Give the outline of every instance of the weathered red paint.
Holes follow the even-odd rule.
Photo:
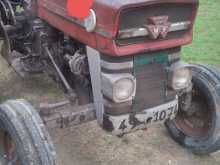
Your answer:
[[[78,0],[67,0],[67,4],[66,6],[68,15],[84,20],[83,19],[89,16],[89,11],[92,6],[93,2],[93,0],[82,0],[84,1]]]
[[[125,46],[118,46],[115,41],[116,36],[117,36],[119,21],[120,12],[124,9],[133,7],[137,7],[154,4],[161,3],[176,3],[180,4],[187,3],[191,3],[195,4],[195,8],[194,13],[192,16],[191,20],[193,23],[196,15],[198,0],[134,0],[95,0],[92,8],[95,12],[97,16],[97,30],[91,33],[87,32],[83,26],[80,26],[84,23],[82,21],[76,18],[72,18],[68,16],[66,9],[66,0],[38,0],[38,13],[41,18],[45,20],[53,26],[57,28],[76,39],[89,46],[94,48],[103,53],[114,56],[122,56],[134,54],[145,51],[150,51],[169,48],[191,43],[192,39],[192,29],[181,38],[162,41],[154,41],[147,43],[136,44]]]

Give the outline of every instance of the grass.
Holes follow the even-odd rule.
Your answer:
[[[191,62],[198,63],[202,63],[214,65],[220,67],[220,0],[200,0],[200,6],[198,15],[194,29],[194,39],[192,44],[183,48],[183,56],[186,61]]]

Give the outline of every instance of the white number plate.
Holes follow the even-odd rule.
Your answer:
[[[162,122],[168,119],[174,119],[178,111],[178,99],[174,100],[173,101],[166,104],[161,105],[156,107],[154,107],[150,109],[148,109],[144,111],[147,115],[149,117],[147,117],[148,122]]]
[[[145,110],[140,113],[134,115],[130,114],[123,115],[119,116],[108,116],[109,123],[110,122],[111,122],[113,127],[112,133],[118,135],[129,132],[133,130],[141,129],[142,128],[146,128],[146,126],[150,124],[163,122],[167,120],[168,119],[174,119],[178,111],[178,99],[176,99],[168,103],[155,107],[148,109]]]

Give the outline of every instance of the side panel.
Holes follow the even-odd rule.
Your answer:
[[[87,47],[87,53],[89,65],[90,74],[91,78],[93,94],[93,98],[96,111],[96,117],[99,124],[102,125],[103,123],[104,106],[103,101],[103,96],[101,92],[101,75],[100,58],[100,54],[96,50],[89,47]]]
[[[73,20],[73,18],[67,16],[66,10],[65,7],[66,0],[51,0],[47,1],[41,0],[39,2],[39,9],[38,7],[39,12],[38,13],[40,18],[41,18],[56,28],[73,37],[78,39],[81,42],[94,48],[96,48],[96,37],[93,33],[89,33],[84,29],[80,23],[78,24],[77,24],[72,21],[76,21],[78,20]]]

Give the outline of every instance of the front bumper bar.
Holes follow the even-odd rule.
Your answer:
[[[133,113],[117,116],[113,116],[106,114],[104,114],[103,126],[105,130],[111,132],[116,135],[120,135],[133,131],[146,128],[148,125],[156,123],[162,123],[169,119],[174,119],[178,111],[178,100],[176,97],[176,99],[172,101],[162,105],[148,109],[138,113]]]
[[[121,135],[137,130],[146,128],[150,124],[162,123],[169,119],[174,119],[178,111],[178,98],[165,104],[142,111],[143,112],[125,114],[125,115],[114,116],[104,113],[103,122],[102,126],[106,130],[111,133],[115,135]],[[96,120],[96,110],[94,104],[88,104],[88,105],[76,107],[77,111],[74,111],[75,108],[65,109],[57,111],[52,110],[52,111],[48,110],[40,111],[40,114],[46,126],[53,128],[65,128],[85,123],[91,121]]]

